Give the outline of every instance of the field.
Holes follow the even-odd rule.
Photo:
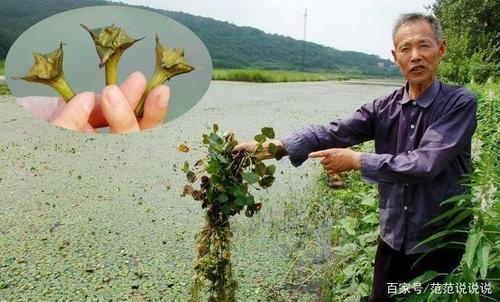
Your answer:
[[[338,80],[361,79],[364,77],[352,75],[346,75],[330,73],[323,73],[307,72],[295,71],[273,70],[240,69],[214,69],[212,78],[215,80],[234,81],[254,82],[261,83],[292,82],[321,81]]]

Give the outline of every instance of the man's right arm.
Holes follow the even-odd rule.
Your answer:
[[[364,105],[360,108],[349,118],[337,120],[325,125],[310,126],[280,138],[278,139],[282,144],[284,149],[289,156],[292,164],[296,167],[300,166],[308,157],[309,153],[330,148],[344,148],[366,141],[374,139],[376,118],[375,109],[376,101]]]

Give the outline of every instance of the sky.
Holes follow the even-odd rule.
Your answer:
[[[306,40],[338,49],[357,51],[377,55],[386,59],[391,59],[392,39],[392,27],[399,14],[411,12],[429,12],[424,8],[434,2],[434,0],[354,0],[348,1],[328,0],[187,0],[119,0],[128,4],[141,5],[173,11],[180,11],[191,14],[229,22],[241,26],[249,26],[257,28],[267,33],[279,34],[302,40],[304,36],[304,12],[307,7],[306,32]]]

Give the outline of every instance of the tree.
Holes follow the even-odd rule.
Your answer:
[[[462,83],[468,82],[472,80],[480,82],[484,81],[489,77],[498,77],[500,69],[500,13],[500,1],[496,0],[436,0],[436,2],[432,7],[432,11],[437,18],[441,21],[443,28],[445,37],[449,45],[447,53],[440,67],[439,72],[441,77],[453,82]]]

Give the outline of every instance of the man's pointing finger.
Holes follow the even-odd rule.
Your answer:
[[[310,158],[315,158],[324,157],[326,156],[328,152],[324,150],[322,151],[311,152],[308,156]]]

